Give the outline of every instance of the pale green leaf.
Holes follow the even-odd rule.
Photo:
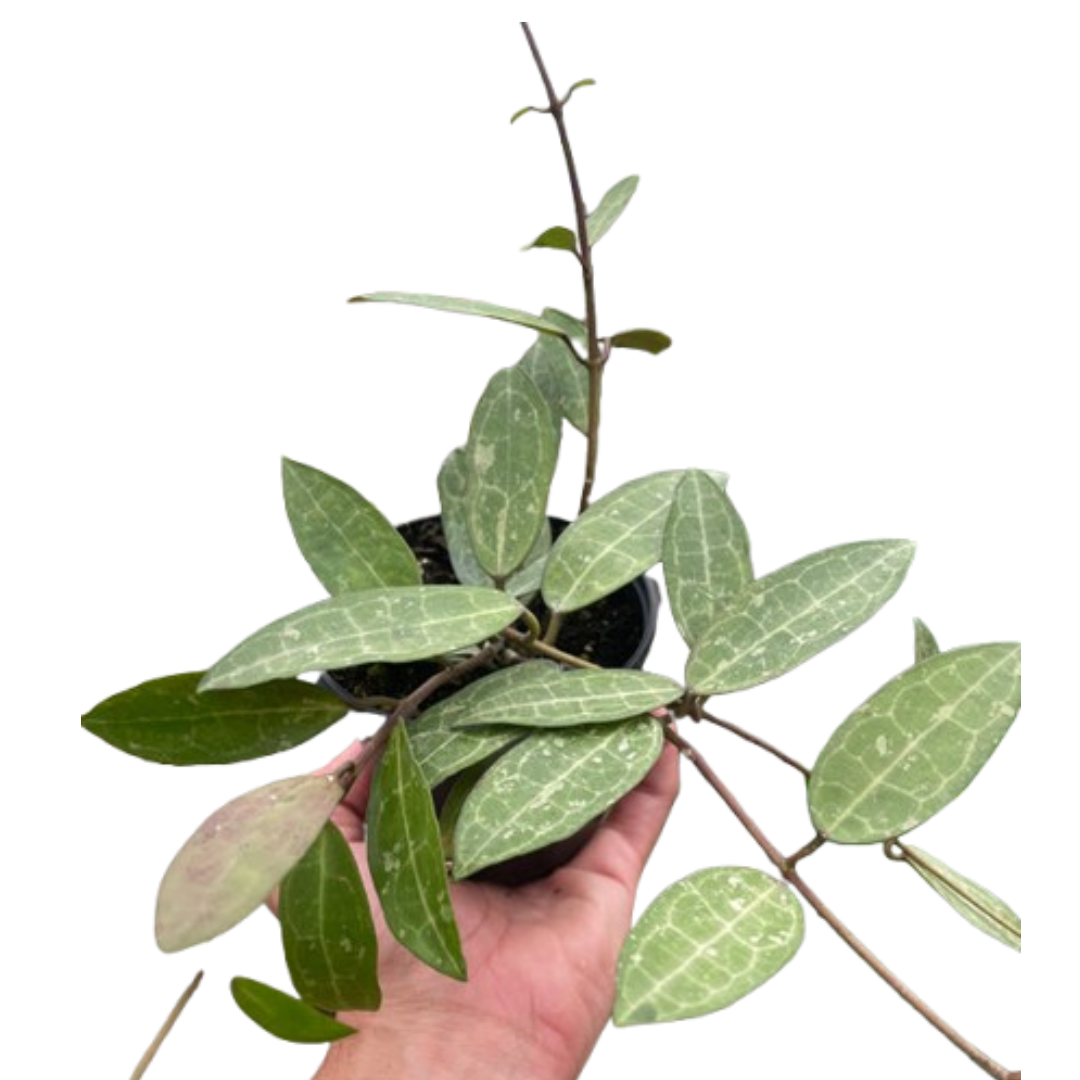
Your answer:
[[[667,335],[657,331],[644,329],[620,332],[611,338],[611,347],[620,348],[647,352],[653,355],[658,355],[670,348],[673,340]]]
[[[564,418],[579,431],[586,434],[588,426],[590,386],[588,368],[575,354],[565,339],[541,334],[537,341],[520,361],[520,365],[527,373],[546,400],[554,415]],[[551,311],[545,311],[545,317],[550,316]]]
[[[905,671],[862,705],[832,736],[814,767],[810,784],[810,805],[814,823],[822,835],[837,843],[870,844],[901,836],[927,821],[962,793],[988,761],[1016,718],[1021,705],[1021,648],[1019,644],[989,644],[945,652]]]
[[[583,345],[587,344],[588,338],[588,331],[586,322],[578,317],[573,316],[554,308],[545,308],[542,314],[544,320],[560,328],[566,337]]]
[[[559,537],[549,559],[543,585],[544,597],[550,609],[557,612],[573,612],[611,594],[655,565],[662,558],[665,529],[674,493],[684,473],[670,470],[632,481],[600,499]]]
[[[906,541],[874,541],[840,546],[812,555],[759,580],[725,606],[718,620],[702,634],[690,657],[686,679],[695,693],[706,695],[736,692],[776,679],[834,645],[870,619],[899,590],[914,557],[915,545]]]
[[[535,851],[574,834],[644,780],[663,749],[663,728],[657,719],[646,716],[619,723],[532,733],[522,743],[505,753],[485,774],[468,797],[460,815],[455,836],[455,878],[464,879],[489,866]]]
[[[534,662],[522,667],[544,672],[546,677],[515,678],[513,669],[490,676],[461,693],[471,693],[467,714],[458,723],[459,730],[489,725],[505,725],[538,728],[561,728],[620,721],[653,711],[678,699],[683,693],[680,684],[661,676],[630,670],[587,670],[567,671]]]
[[[348,485],[316,469],[285,459],[283,467],[284,490],[287,511],[299,548],[318,578],[331,595],[372,588],[420,585],[421,573],[415,557],[400,534],[376,508]]]
[[[463,982],[467,977],[466,964],[450,899],[439,826],[430,792],[411,749],[404,725],[396,724],[373,782],[367,817],[369,867],[389,929],[403,946],[434,969]]]
[[[558,457],[560,430],[545,400],[522,367],[501,369],[490,381],[473,416],[466,452],[468,471],[466,506],[469,531],[474,553],[486,572],[501,581],[523,565],[541,534],[545,522],[548,497]]]
[[[455,575],[462,584],[494,587],[494,580],[481,566],[474,552],[467,519],[467,497],[469,470],[464,447],[451,452],[443,465],[438,480],[441,505],[441,519],[450,559]],[[518,598],[531,597],[539,590],[547,557],[552,547],[552,535],[549,521],[545,521],[540,533],[522,568],[510,575],[505,586],[506,593]]]
[[[547,230],[522,250],[543,249],[550,249],[577,253],[577,237],[573,231],[563,226],[557,226]]]
[[[904,846],[902,850],[906,862],[958,912],[975,927],[1013,949],[1021,952],[1021,919],[1012,909],[993,893],[953,870],[943,862],[916,847]]]
[[[544,111],[534,106],[527,106],[517,111],[511,118],[510,122],[513,124],[522,117],[531,112],[541,112]]]
[[[255,1023],[270,1034],[284,1041],[300,1044],[315,1044],[332,1043],[356,1034],[356,1030],[339,1022],[313,1006],[257,981],[238,977],[231,982],[231,993],[239,1008]]]
[[[260,907],[281,880],[311,847],[345,793],[333,776],[305,776],[272,783],[232,801],[209,818],[182,848],[165,874],[157,901],[156,934],[159,947],[166,953],[178,952],[222,935]]]
[[[491,757],[522,738],[523,732],[508,728],[468,731],[459,729],[459,725],[470,715],[477,703],[494,694],[510,692],[547,682],[558,667],[549,661],[530,661],[486,676],[424,711],[409,726],[409,736],[415,757],[429,787],[434,788],[447,779]]]
[[[202,672],[157,679],[108,699],[82,717],[82,726],[114,747],[145,760],[176,766],[232,764],[286,751],[313,738],[346,716],[348,709],[334,693],[299,681],[277,681],[247,690],[198,692]]]
[[[639,177],[631,176],[621,181],[607,192],[594,212],[589,215],[587,225],[590,244],[595,246],[607,233],[622,215],[633,197],[639,185]]]
[[[916,618],[915,623],[916,649],[916,662],[918,663],[931,658],[939,654],[941,650],[935,637],[922,620]]]
[[[378,973],[378,943],[371,910],[353,851],[337,827],[329,822],[306,854],[281,883],[278,909],[285,955],[294,987],[303,1000],[329,1012],[379,1009],[381,1001]]]
[[[805,921],[800,902],[786,885],[754,869],[705,869],[670,887],[650,906],[625,943],[619,963],[615,1023],[619,1027],[682,1020],[706,1015],[731,1006],[766,983],[795,957],[804,939]]]
[[[404,662],[435,657],[482,641],[508,627],[522,613],[519,603],[495,589],[455,586],[417,586],[343,594],[302,610],[276,622],[250,637],[213,667],[201,685],[202,690],[239,688],[313,671],[333,670],[373,662]]]
[[[352,297],[350,303],[372,302],[393,303],[421,307],[433,310],[488,318],[530,328],[541,332],[559,335],[563,333],[561,328],[541,318],[525,312],[485,302],[423,294],[392,292],[379,292]]]
[[[753,582],[753,571],[749,538],[742,520],[723,487],[704,471],[692,470],[687,472],[677,488],[665,532],[663,558],[665,578],[674,618],[684,639],[691,647],[715,622],[724,606]]]

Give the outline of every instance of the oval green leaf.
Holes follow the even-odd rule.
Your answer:
[[[541,332],[559,335],[563,333],[561,328],[541,318],[522,311],[484,302],[425,294],[416,294],[396,292],[379,292],[357,296],[350,299],[349,303],[391,303],[421,307],[433,310],[488,318],[530,328]]]
[[[586,345],[588,340],[588,331],[586,321],[553,308],[545,308],[542,314],[544,320],[560,328],[567,339]]]
[[[548,607],[555,612],[572,612],[595,602],[612,593],[655,565],[662,558],[665,529],[674,493],[684,473],[680,471],[667,471],[632,481],[601,498],[559,537],[550,556],[543,584],[543,594]]]
[[[672,339],[667,335],[657,331],[644,329],[620,332],[611,338],[611,344],[613,348],[620,348],[646,352],[655,355],[659,355],[671,347]]]
[[[453,978],[466,981],[467,968],[450,899],[439,825],[430,792],[411,749],[404,725],[396,724],[373,782],[368,813],[368,863],[388,927],[402,945],[430,967]]]
[[[469,469],[464,448],[459,448],[450,454],[443,465],[438,478],[442,525],[452,566],[456,577],[462,584],[494,587],[494,580],[481,566],[474,552],[468,524],[467,497]],[[516,598],[529,598],[539,590],[547,557],[552,547],[552,537],[550,524],[546,519],[538,538],[523,567],[511,575],[506,582],[505,591]]]
[[[558,456],[560,430],[546,402],[524,370],[518,366],[499,371],[488,384],[473,417],[466,452],[468,471],[466,507],[471,545],[481,566],[495,579],[502,581],[523,565],[540,536],[546,519],[547,502]]]
[[[508,627],[522,613],[519,603],[495,589],[454,586],[418,586],[349,593],[326,600],[281,619],[250,637],[213,667],[201,684],[201,690],[242,688],[307,672],[330,670],[372,662],[404,662],[435,657],[482,641]]]
[[[327,823],[315,843],[281,883],[278,912],[282,930],[285,955],[294,987],[304,1001],[329,1012],[378,1010],[382,1002],[378,976],[378,941],[369,903],[352,848],[335,825]]]
[[[414,555],[401,535],[374,506],[348,485],[316,469],[285,459],[283,465],[283,479],[286,508],[298,546],[319,580],[331,595],[380,587],[414,586],[421,584],[421,572]]]
[[[551,249],[577,253],[577,237],[573,231],[563,226],[557,226],[547,230],[522,250],[543,249]]]
[[[175,766],[233,764],[287,751],[317,736],[344,717],[349,711],[337,696],[318,687],[298,681],[277,681],[244,691],[197,692],[203,673],[192,673],[152,681],[108,699],[82,717],[82,726],[117,749],[145,760]]]
[[[516,747],[506,752],[485,774],[468,797],[460,815],[455,836],[455,877],[462,880],[489,866],[539,849],[573,835],[639,784],[651,770],[663,748],[662,725],[654,718],[646,716],[625,722],[555,731],[536,731]]]
[[[587,227],[590,244],[594,246],[602,239],[623,214],[637,190],[640,177],[632,176],[621,181],[607,192],[594,212],[588,216]]]
[[[588,432],[589,388],[589,370],[578,358],[565,339],[542,334],[519,363],[532,380],[547,402],[553,414],[566,419],[570,424],[583,433]],[[545,310],[545,318],[553,313]]]
[[[788,964],[797,953],[804,939],[805,923],[802,907],[792,891],[783,883],[753,869],[709,869],[693,875],[671,887],[652,904],[628,938],[620,957],[614,1023],[621,1027],[696,1018],[728,1007],[762,986]]]
[[[701,637],[690,656],[686,680],[696,694],[707,695],[729,693],[753,687],[782,676],[826,650],[869,620],[899,590],[914,557],[916,545],[907,541],[874,541],[840,546],[810,556],[757,581],[725,607],[721,616]]]
[[[165,953],[175,953],[213,939],[241,922],[263,904],[274,888],[310,848],[344,795],[343,789],[333,776],[306,776],[275,782],[234,800],[213,814],[181,849],[164,876],[157,900],[156,931],[158,945]]]
[[[673,615],[684,640],[691,646],[715,623],[723,607],[753,582],[753,570],[748,533],[742,520],[723,487],[708,474],[699,470],[690,470],[684,477],[677,488],[665,531],[663,557],[665,578]]]
[[[504,725],[552,729],[613,722],[632,718],[670,704],[683,694],[682,686],[672,680],[645,672],[628,670],[584,670],[568,672],[549,665],[525,664],[524,669],[536,667],[547,671],[545,678],[533,677],[525,680],[509,678],[515,669],[494,675],[475,684],[468,690],[474,690],[466,715],[457,723],[460,730],[489,725]]]
[[[861,706],[833,735],[814,767],[809,789],[812,818],[820,833],[836,843],[873,844],[904,835],[934,816],[965,790],[988,761],[1016,718],[1021,704],[1021,648],[1019,644],[990,644],[949,651],[906,670]]]
[[[522,732],[509,728],[468,731],[458,727],[471,713],[476,703],[492,695],[513,692],[537,684],[545,684],[558,667],[547,661],[532,661],[486,676],[426,710],[409,724],[409,738],[417,762],[429,787],[434,788],[447,779],[489,758],[522,738]]]
[[[916,618],[915,622],[916,652],[916,662],[918,663],[938,655],[941,651],[937,641],[933,634],[922,620]]]
[[[1009,906],[988,890],[953,870],[943,862],[915,847],[903,846],[904,860],[961,915],[976,928],[1017,951],[1021,952],[1021,919]]]
[[[238,977],[231,982],[231,993],[239,1008],[255,1023],[269,1033],[284,1041],[300,1044],[315,1044],[332,1043],[356,1034],[355,1029],[341,1023],[310,1005],[280,991],[254,980]]]

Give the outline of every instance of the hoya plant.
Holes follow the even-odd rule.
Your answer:
[[[600,494],[597,483],[604,381],[626,349],[661,355],[673,342],[655,328],[600,326],[593,255],[638,192],[637,177],[619,178],[595,204],[586,202],[566,126],[567,107],[591,79],[555,89],[527,23],[522,25],[546,92],[545,104],[520,109],[514,122],[549,116],[557,130],[572,191],[572,217],[542,232],[527,247],[559,252],[584,285],[581,311],[526,312],[491,302],[378,290],[353,297],[358,320],[371,305],[390,304],[501,321],[522,328],[524,357],[493,375],[475,408],[464,444],[448,450],[438,481],[438,518],[397,528],[349,482],[286,459],[282,487],[288,524],[325,596],[251,633],[208,670],[157,679],[111,697],[82,716],[83,727],[123,752],[168,766],[224,765],[284,753],[339,724],[353,746],[356,714],[379,717],[329,775],[291,775],[231,801],[198,827],[164,874],[156,910],[157,943],[172,954],[224,935],[271,899],[279,916],[291,992],[238,976],[232,990],[239,1008],[271,1034],[296,1042],[333,1042],[355,1033],[338,1015],[382,1008],[375,908],[399,943],[448,980],[468,980],[469,966],[455,919],[451,882],[490,879],[514,886],[550,872],[586,844],[595,825],[648,775],[668,743],[677,748],[761,849],[757,866],[704,864],[653,901],[626,940],[618,966],[614,1023],[621,1027],[686,1020],[729,1008],[779,975],[799,954],[808,913],[823,919],[869,968],[988,1076],[1018,1079],[931,1009],[852,933],[803,878],[803,864],[828,844],[875,848],[937,893],[960,916],[996,943],[1020,951],[1020,917],[1005,903],[910,835],[963,794],[998,748],[1020,711],[1020,644],[998,641],[939,646],[930,628],[916,619],[911,655],[836,728],[811,767],[721,717],[724,697],[782,678],[858,630],[900,591],[916,552],[910,539],[855,538],[763,574],[753,566],[749,528],[731,499],[721,461],[645,475]],[[696,724],[717,725],[778,759],[805,788],[808,841],[798,852],[781,851],[746,809],[736,780],[706,762],[689,734]],[[656,597],[642,576],[659,567],[686,657],[679,671],[646,670]],[[579,514],[569,523],[549,516],[549,497],[567,427],[586,437]],[[359,784],[368,786],[368,887],[333,817]]]

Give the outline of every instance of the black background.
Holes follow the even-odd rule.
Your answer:
[[[595,252],[601,329],[644,323],[665,328],[677,343],[662,359],[619,353],[607,372],[600,491],[645,470],[698,463],[731,472],[730,493],[751,526],[759,574],[836,540],[892,535],[920,540],[921,552],[902,594],[860,632],[792,676],[724,703],[723,712],[809,761],[830,728],[873,688],[910,661],[909,617],[926,617],[944,646],[1021,636],[1021,579],[1027,538],[1005,268],[987,207],[1006,201],[995,175],[1008,123],[1009,61],[940,26],[790,27],[672,29],[640,20],[609,32],[562,17],[533,23],[559,89],[583,74],[600,81],[574,98],[567,116],[588,201],[627,171],[645,174],[637,200]],[[99,373],[94,403],[75,430],[93,453],[75,495],[85,526],[78,545],[80,670],[74,711],[146,676],[206,665],[254,626],[322,595],[295,552],[282,515],[276,455],[287,453],[349,478],[397,519],[436,509],[431,477],[438,459],[463,436],[469,409],[490,370],[514,361],[532,335],[498,323],[394,307],[351,310],[338,331],[278,295],[247,313],[248,334],[218,336],[195,305],[168,318],[169,345],[189,358],[177,366],[148,359],[145,375]],[[568,191],[551,121],[531,116],[509,130],[508,113],[542,97],[522,39],[510,17],[478,26],[422,23],[360,28],[345,55],[329,198],[344,208],[328,218],[345,267],[345,289],[414,288],[581,312],[576,268],[568,255],[514,253],[546,223],[572,219]],[[364,725],[358,717],[293,755],[228,770],[160,770],[120,756],[82,734],[77,745],[76,816],[95,869],[80,892],[89,943],[79,961],[87,988],[103,969],[137,992],[117,1006],[89,993],[84,1007],[121,1066],[133,1060],[195,967],[206,966],[208,979],[155,1069],[273,1059],[275,1076],[306,1076],[321,1052],[271,1043],[231,1009],[225,982],[234,970],[286,985],[276,930],[265,912],[208,949],[165,960],[150,944],[152,891],[168,858],[201,816],[241,788],[324,761]],[[738,1062],[767,1076],[826,1061],[832,1076],[891,1075],[929,1066],[939,1076],[975,1073],[810,916],[807,944],[791,969],[730,1012],[687,1025],[607,1033],[587,1076],[617,1075],[627,1054],[660,1053],[668,1060]],[[956,1025],[1006,1064],[1020,1065],[1021,1042],[1014,1001],[1020,959],[957,920],[906,868],[887,864],[875,850],[825,850],[805,866],[808,879],[854,930]],[[913,837],[1022,909],[1016,851],[1001,852],[1022,808],[1008,801],[1021,779],[1016,732],[967,797]],[[639,899],[699,865],[763,860],[695,774],[685,768],[684,790]],[[690,732],[784,850],[809,837],[796,774],[713,728]],[[580,474],[581,441],[569,431],[552,510],[572,514]],[[652,667],[676,675],[682,654],[665,612]]]

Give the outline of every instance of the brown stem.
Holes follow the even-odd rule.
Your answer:
[[[785,867],[789,870],[794,870],[796,866],[804,860],[812,855],[826,845],[828,839],[820,834],[792,856],[785,860]]]
[[[169,1015],[165,1023],[148,1050],[137,1066],[130,1080],[140,1080],[144,1075],[182,1013],[199,987],[203,978],[203,972],[199,972],[190,986],[186,989]]]
[[[790,767],[802,773],[808,781],[812,771],[769,743],[733,724],[714,716],[702,709],[697,709],[692,714],[695,718],[706,721],[727,731],[755,746],[768,752]]]
[[[511,628],[503,632],[503,636],[515,647],[575,668],[590,670],[603,670],[600,666],[569,653],[563,651],[544,641],[531,640],[529,636]]]

